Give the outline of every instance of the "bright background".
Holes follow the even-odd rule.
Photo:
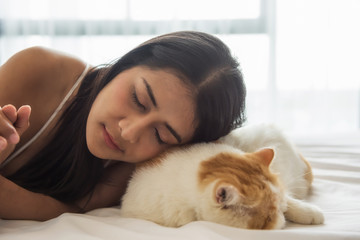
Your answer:
[[[9,57],[18,51],[31,46],[38,45],[54,48],[77,56],[94,65],[112,61],[147,39],[156,35],[179,30],[199,30],[214,34],[221,38],[231,49],[240,62],[248,90],[247,107],[248,123],[267,122],[274,122],[289,133],[307,135],[330,133],[348,133],[360,131],[360,0],[354,0],[181,0],[10,0],[0,0],[0,64],[4,63]]]

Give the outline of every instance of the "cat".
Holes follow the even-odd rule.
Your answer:
[[[284,227],[287,220],[303,224],[320,224],[324,222],[324,216],[320,209],[315,206],[300,200],[307,196],[313,178],[310,165],[302,156],[297,153],[294,147],[275,126],[266,124],[238,128],[216,142],[208,143],[201,143],[174,148],[151,160],[138,165],[130,181],[126,192],[123,196],[119,216],[146,219],[167,227],[179,227],[193,221],[209,221],[234,227],[250,229],[280,229]]]

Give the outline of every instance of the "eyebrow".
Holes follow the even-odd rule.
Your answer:
[[[178,143],[181,143],[182,141],[181,137],[180,136],[172,127],[167,124],[164,125],[167,127],[167,128],[176,139],[177,139]]]
[[[145,84],[148,95],[151,100],[151,101],[156,108],[158,107],[157,102],[155,98],[151,87],[148,83],[145,78],[142,78],[144,83]],[[178,142],[179,143],[183,142],[181,137],[171,126],[166,123],[165,124],[166,128],[170,131],[171,134],[175,137]]]
[[[142,78],[144,83],[146,87],[147,92],[154,106],[157,107],[157,103],[153,93],[152,89],[148,83],[145,78]]]

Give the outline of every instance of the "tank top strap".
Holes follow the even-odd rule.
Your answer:
[[[29,141],[16,151],[7,158],[0,166],[0,168],[2,168],[26,149],[35,141],[38,139],[41,134],[45,131],[48,126],[53,120],[61,110],[72,94],[82,81],[88,71],[90,67],[90,64],[87,64],[84,70],[62,101],[55,110],[47,121],[42,127]]]

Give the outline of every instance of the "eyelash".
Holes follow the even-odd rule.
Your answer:
[[[132,99],[135,104],[143,111],[147,110],[146,109],[146,107],[142,104],[140,102],[136,94],[135,89],[132,94]]]
[[[155,127],[155,136],[157,140],[157,142],[161,145],[166,143],[161,139],[161,138],[159,133],[157,129]]]
[[[135,89],[134,88],[132,95],[132,99],[135,104],[142,110],[140,111],[145,111],[146,109],[146,107],[142,104],[140,102],[137,96]],[[155,129],[155,137],[157,141],[160,145],[165,143],[161,138],[159,133],[157,129],[155,127],[154,131]]]

